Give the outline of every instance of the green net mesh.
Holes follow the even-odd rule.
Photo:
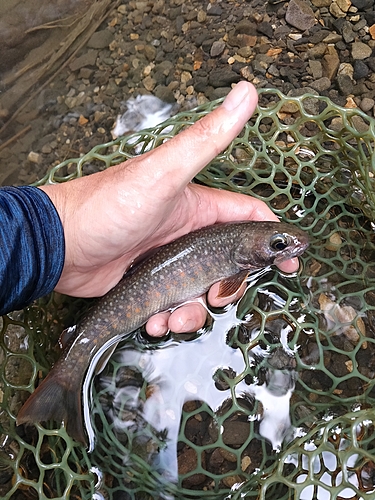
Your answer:
[[[375,244],[374,231],[375,201],[373,164],[375,121],[356,109],[346,109],[333,105],[327,98],[311,95],[288,97],[273,89],[262,89],[258,109],[238,138],[200,173],[195,182],[256,196],[266,201],[280,217],[308,231],[313,244],[302,258],[303,269],[293,278],[273,269],[253,277],[242,299],[226,311],[213,311],[204,329],[191,336],[172,336],[152,343],[138,333],[115,352],[103,373],[94,380],[92,422],[97,444],[92,454],[72,441],[63,429],[52,423],[24,428],[14,425],[17,412],[39,379],[45,376],[58,353],[53,347],[62,328],[75,323],[89,303],[54,295],[2,318],[0,344],[0,497],[6,499],[211,499],[373,499],[375,494],[375,330]],[[219,105],[215,102],[178,115],[154,129],[98,146],[80,159],[66,161],[51,170],[39,183],[62,182],[114,165],[156,147]]]

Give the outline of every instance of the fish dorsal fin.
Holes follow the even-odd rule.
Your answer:
[[[248,270],[242,271],[235,275],[228,278],[224,279],[220,282],[217,298],[224,298],[232,296],[240,289],[242,285],[246,280],[249,274]]]

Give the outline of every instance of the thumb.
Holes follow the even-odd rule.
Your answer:
[[[241,131],[253,113],[257,105],[258,99],[257,91],[253,85],[241,80],[227,96],[222,105],[173,138],[154,150],[141,156],[142,160],[137,167],[146,171],[148,179],[153,178],[158,185],[163,185],[166,190],[175,193],[185,188],[188,182],[230,143]],[[142,175],[139,169],[137,175]]]

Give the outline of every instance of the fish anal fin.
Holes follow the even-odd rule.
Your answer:
[[[81,393],[81,385],[76,383],[77,387],[67,386],[60,382],[57,371],[52,370],[27,400],[19,411],[16,421],[17,425],[26,424],[33,424],[52,420],[58,422],[64,422],[67,433],[75,440],[87,446],[87,441],[83,424]]]
[[[219,285],[219,290],[216,298],[225,298],[233,296],[241,287],[246,280],[249,274],[249,271],[241,271],[235,275],[228,278],[222,280]]]

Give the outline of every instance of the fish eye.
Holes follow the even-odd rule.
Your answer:
[[[276,234],[271,237],[270,241],[270,245],[273,250],[277,251],[281,251],[288,247],[288,241],[286,236],[282,234]]]

